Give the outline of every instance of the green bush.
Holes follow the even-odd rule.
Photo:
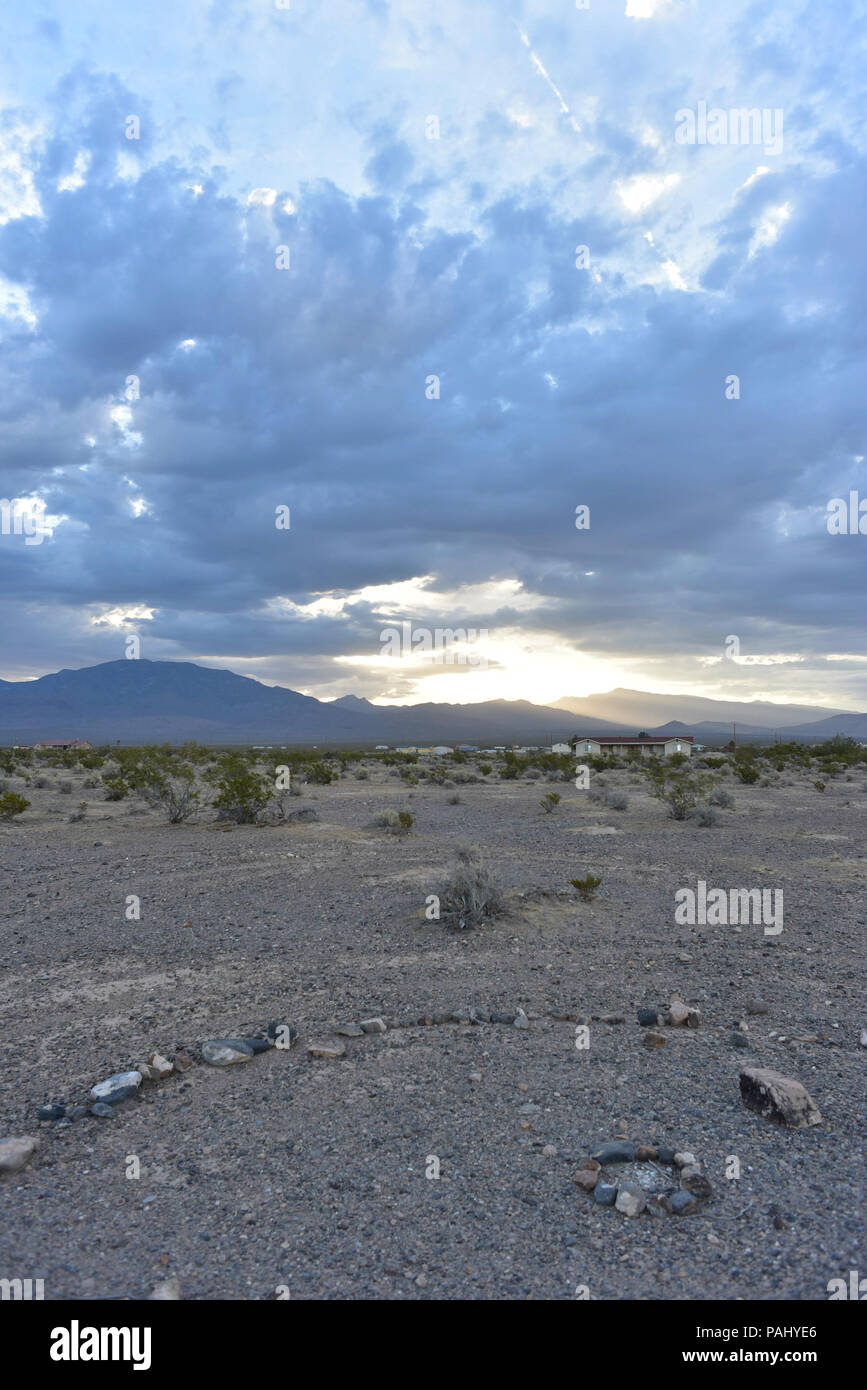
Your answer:
[[[589,873],[583,878],[578,878],[570,880],[571,884],[577,890],[584,901],[592,901],[596,893],[602,882],[602,878]]]
[[[103,774],[102,781],[105,791],[105,799],[109,801],[120,801],[127,796],[129,789],[127,783],[121,775],[111,775]],[[93,779],[88,779],[85,785],[92,784]]]
[[[548,792],[540,801],[540,805],[546,814],[550,814],[561,801],[561,795],[555,792]]]
[[[31,805],[22,795],[12,792],[5,792],[0,797],[0,820],[11,821],[14,817],[22,814]]]

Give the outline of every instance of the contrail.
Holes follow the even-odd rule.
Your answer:
[[[541,61],[533,50],[526,34],[520,27],[516,26],[523,42],[529,52],[533,64],[556,97],[559,103],[561,112],[567,116],[572,127],[576,133],[581,133],[581,128],[573,116],[561,93],[549,75]]]

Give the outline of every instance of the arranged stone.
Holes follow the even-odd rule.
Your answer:
[[[644,1034],[642,1041],[644,1047],[651,1049],[657,1048],[665,1045],[666,1039],[664,1035],[655,1031],[649,1031]]]
[[[157,1079],[161,1080],[165,1079],[174,1072],[174,1068],[173,1063],[157,1052],[149,1053],[148,1062],[153,1071],[157,1074]]]
[[[66,1107],[58,1103],[50,1103],[40,1107],[37,1113],[38,1120],[43,1121],[52,1121],[60,1119],[64,1117],[66,1113]]]
[[[628,1182],[619,1185],[615,1203],[616,1209],[626,1216],[633,1217],[640,1215],[647,1205],[646,1195],[638,1183]]]
[[[635,1159],[639,1161],[655,1161],[658,1157],[658,1153],[657,1148],[651,1145],[640,1144],[635,1147]]]
[[[216,1039],[207,1041],[202,1044],[202,1057],[208,1063],[215,1066],[223,1066],[234,1065],[249,1062],[254,1055],[253,1048],[241,1039]]]
[[[339,1026],[335,1031],[337,1035],[347,1037],[359,1037],[364,1036],[364,1029],[358,1024],[352,1023]]]
[[[490,1022],[497,1024],[503,1024],[514,1025],[517,1014],[516,1010],[509,1012],[495,1012],[490,1015]]]
[[[369,1034],[384,1034],[387,1030],[384,1020],[380,1017],[376,1017],[362,1020],[360,1025],[364,1033]]]
[[[678,1000],[673,1000],[670,1006],[668,1014],[668,1021],[673,1026],[681,1026],[687,1023],[690,1011],[682,1001]]]
[[[271,1041],[257,1036],[251,1036],[240,1040],[250,1047],[254,1054],[260,1054],[269,1050],[272,1045]]]
[[[692,1167],[681,1171],[681,1188],[699,1198],[706,1199],[712,1195],[712,1188],[709,1179],[699,1171],[697,1167]]]
[[[70,1108],[67,1112],[66,1117],[68,1121],[72,1122],[80,1118],[88,1113],[88,1108],[83,1105]]]
[[[661,1145],[657,1145],[657,1160],[663,1164],[672,1165],[675,1161],[675,1151],[669,1146]]]
[[[335,1060],[344,1056],[346,1052],[345,1045],[341,1043],[319,1042],[314,1041],[307,1046],[307,1053],[310,1057],[326,1060]]]
[[[619,1140],[605,1145],[592,1156],[602,1166],[610,1163],[627,1162],[633,1161],[635,1157],[635,1146],[633,1142],[624,1140]]]
[[[613,1013],[611,1014],[606,1014],[599,1017],[599,1022],[610,1025],[617,1025],[625,1022],[625,1017],[620,1014]]]
[[[174,1059],[174,1065],[177,1070],[181,1072],[185,1072],[195,1065],[194,1060],[186,1051],[181,1050],[176,1053]]]
[[[155,1081],[159,1078],[157,1072],[149,1064],[143,1063],[139,1063],[136,1068],[143,1080],[150,1081]]]
[[[674,1164],[680,1169],[698,1166],[696,1156],[688,1151],[682,1151],[674,1153],[673,1160]]]
[[[34,1137],[28,1136],[0,1138],[0,1174],[17,1172],[24,1168],[32,1157],[38,1145],[38,1140]]]
[[[477,1024],[486,1023],[490,1021],[490,1016],[479,1008],[473,1007],[469,1013],[470,1023]]]
[[[747,1002],[746,1008],[749,1015],[765,1015],[769,1012],[768,1004],[763,1000],[759,999],[755,999]]]
[[[686,1022],[688,1027],[695,1028],[699,1026],[700,1020],[700,1011],[696,1008],[690,1007],[688,1010],[687,1018]]]
[[[599,1170],[579,1169],[575,1175],[575,1182],[581,1189],[587,1192],[593,1191],[596,1186],[599,1179]]]
[[[115,1074],[94,1086],[90,1092],[91,1098],[96,1102],[109,1105],[116,1104],[130,1097],[136,1093],[142,1082],[142,1077],[139,1071],[133,1070]]]
[[[746,1068],[740,1072],[740,1089],[743,1102],[746,1107],[782,1126],[794,1128],[803,1128],[822,1123],[822,1117],[815,1103],[804,1086],[799,1082],[770,1069]]]
[[[615,1184],[603,1181],[597,1181],[593,1190],[593,1199],[599,1204],[604,1206],[613,1207],[615,1204],[617,1196],[617,1185]]]
[[[525,1013],[520,1009],[514,1020],[513,1026],[520,1029],[529,1029],[529,1021]]]
[[[730,1045],[735,1048],[741,1050],[747,1050],[750,1046],[750,1040],[746,1034],[739,1030],[735,1030],[729,1036]]]
[[[97,1102],[90,1107],[90,1114],[100,1118],[115,1118],[116,1112],[112,1105],[102,1102]]]
[[[669,1213],[679,1215],[692,1213],[698,1210],[699,1203],[696,1197],[688,1191],[682,1189],[661,1199],[665,1208]]]
[[[659,1014],[656,1009],[646,1008],[640,1008],[637,1013],[638,1022],[641,1026],[646,1027],[655,1028],[659,1022]]]

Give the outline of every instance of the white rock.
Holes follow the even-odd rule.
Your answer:
[[[685,1004],[678,1000],[673,1000],[670,1006],[669,1013],[669,1023],[673,1026],[681,1026],[688,1022],[690,1011]]]
[[[334,1060],[344,1056],[346,1051],[345,1047],[342,1043],[319,1042],[311,1042],[307,1048],[308,1055],[314,1058],[330,1060]]]
[[[636,1217],[646,1208],[647,1200],[644,1191],[636,1184],[619,1185],[615,1206],[618,1211],[629,1217]]]
[[[675,1153],[674,1162],[676,1166],[680,1169],[688,1167],[698,1167],[698,1162],[696,1156],[689,1151]]]
[[[387,1030],[386,1025],[384,1021],[381,1017],[375,1017],[360,1021],[360,1026],[366,1034],[384,1034]]]
[[[181,1300],[181,1292],[179,1280],[176,1278],[172,1278],[157,1284],[149,1296],[149,1301],[177,1301]]]
[[[152,1052],[149,1056],[148,1060],[151,1067],[157,1074],[159,1080],[164,1079],[173,1073],[174,1069],[173,1063],[157,1052]]]
[[[38,1140],[30,1135],[20,1137],[11,1137],[0,1140],[0,1173],[9,1173],[16,1172],[24,1168],[33,1155],[38,1145]]]
[[[90,1095],[93,1101],[98,1102],[113,1103],[123,1097],[124,1092],[131,1088],[136,1089],[142,1084],[142,1074],[137,1069],[126,1072],[115,1074],[91,1088]]]

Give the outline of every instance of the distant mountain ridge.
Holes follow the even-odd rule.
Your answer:
[[[698,697],[667,696],[620,690],[604,696],[559,700],[554,707],[500,700],[464,705],[437,703],[381,707],[351,694],[327,703],[280,686],[270,686],[221,668],[204,667],[190,662],[121,659],[77,670],[66,669],[29,682],[0,682],[0,744],[28,744],[44,738],[76,737],[99,743],[183,742],[189,740],[215,744],[410,744],[545,745],[584,733],[693,733],[699,742],[720,743],[731,737],[730,710],[735,710],[739,740],[779,730],[783,738],[819,739],[841,733],[867,740],[867,714],[762,703],[719,702]],[[665,725],[646,717],[648,713],[669,715]],[[684,720],[684,713],[704,714],[704,720]],[[610,697],[610,716],[600,715]]]

